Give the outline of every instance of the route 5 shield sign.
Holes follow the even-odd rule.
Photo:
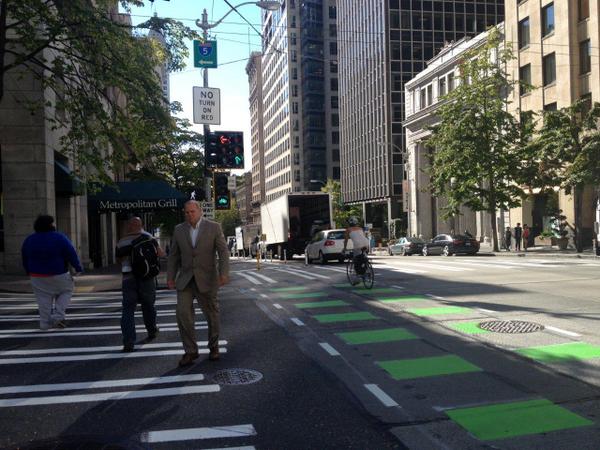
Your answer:
[[[194,67],[203,68],[217,68],[217,41],[204,41],[194,40]]]

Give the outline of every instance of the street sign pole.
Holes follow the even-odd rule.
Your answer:
[[[213,199],[212,193],[210,188],[212,179],[212,175],[211,171],[207,168],[206,164],[207,156],[207,147],[206,145],[207,137],[210,132],[210,128],[208,124],[204,124],[203,127],[204,138],[205,160],[205,171],[204,173],[206,180],[205,186],[206,184],[207,189],[205,193],[205,199]],[[203,11],[202,17],[203,31],[203,37],[205,43],[208,39],[208,14],[205,8]],[[203,79],[203,88],[209,88],[208,77],[208,68],[204,68]]]

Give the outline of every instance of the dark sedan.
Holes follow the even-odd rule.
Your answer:
[[[471,237],[463,235],[457,235],[453,236],[446,234],[440,234],[432,239],[430,242],[424,245],[422,252],[423,256],[434,255],[440,255],[448,256],[461,253],[473,255],[479,251],[480,246],[478,241]]]
[[[402,237],[396,242],[388,246],[388,251],[389,255],[396,255],[409,256],[413,254],[421,254],[423,247],[425,243],[422,239],[415,237]]]

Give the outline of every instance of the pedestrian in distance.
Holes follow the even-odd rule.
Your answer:
[[[219,307],[217,295],[218,288],[229,282],[229,251],[220,224],[202,217],[202,208],[197,201],[189,201],[184,204],[185,221],[175,227],[171,243],[171,249],[167,266],[167,284],[169,289],[177,289],[177,298],[176,317],[185,353],[179,362],[180,367],[192,365],[199,355],[196,339],[195,323],[194,298],[197,300],[208,323],[208,344],[210,361],[219,361],[219,334],[220,328]]]
[[[524,224],[523,227],[522,240],[523,238],[523,248],[526,252],[528,247],[530,234],[530,229],[527,224]]]
[[[505,246],[506,250],[510,252],[511,251],[511,247],[512,233],[510,226],[507,226],[505,232]]]
[[[38,304],[40,319],[40,329],[45,330],[52,328],[66,328],[65,314],[72,296],[74,285],[73,278],[69,270],[69,265],[73,267],[77,274],[83,273],[83,269],[75,249],[69,239],[61,233],[57,232],[54,226],[54,218],[49,215],[39,215],[34,223],[34,233],[28,236],[23,243],[21,249],[23,266],[31,281],[32,288]]]
[[[155,307],[156,295],[156,277],[160,271],[159,258],[166,255],[157,241],[153,236],[144,230],[142,220],[138,217],[133,217],[128,220],[127,225],[126,235],[118,241],[115,252],[117,259],[121,263],[122,279],[122,306],[121,327],[123,339],[123,352],[133,352],[136,340],[135,312],[138,302],[141,306],[144,324],[147,331],[147,342],[155,339],[159,331],[156,322],[156,311]]]
[[[523,230],[519,222],[516,226],[514,229],[514,233],[513,233],[515,244],[515,251],[519,251],[521,250],[521,246],[522,232]]]

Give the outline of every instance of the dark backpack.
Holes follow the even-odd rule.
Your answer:
[[[132,247],[130,257],[132,270],[135,277],[145,279],[152,278],[158,275],[160,271],[160,268],[156,242],[153,238],[147,235],[142,235],[131,242]]]

